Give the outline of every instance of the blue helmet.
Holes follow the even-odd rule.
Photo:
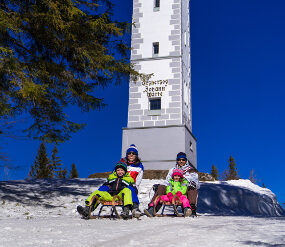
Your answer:
[[[183,152],[179,152],[177,155],[176,161],[178,161],[180,159],[185,159],[187,162],[187,157],[185,153]]]
[[[138,156],[138,151],[137,147],[133,144],[131,144],[129,148],[128,148],[126,152],[126,155],[127,157],[128,153],[133,152],[137,155],[135,156]]]

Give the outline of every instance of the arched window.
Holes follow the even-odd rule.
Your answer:
[[[154,6],[155,8],[159,8],[160,6],[160,0],[154,0]]]
[[[154,57],[159,55],[159,42],[154,42],[153,45],[153,55]]]
[[[160,7],[160,0],[154,0],[154,11],[159,11]]]

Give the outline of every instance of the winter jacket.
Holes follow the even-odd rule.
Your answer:
[[[172,178],[173,170],[176,169],[181,169],[183,172],[184,180],[185,178],[188,182],[189,184],[192,180],[193,181],[196,183],[196,189],[199,189],[200,187],[199,179],[198,174],[195,169],[190,165],[186,163],[183,167],[180,167],[177,165],[169,170],[168,174],[166,178],[165,184],[166,186],[169,185],[169,182]]]
[[[186,179],[184,179],[180,182],[175,182],[172,178],[169,182],[169,184],[166,188],[166,193],[167,195],[170,191],[174,196],[179,191],[183,194],[181,195],[185,195],[187,190],[188,182]]]
[[[133,163],[135,164],[130,164],[128,163],[126,158],[122,158],[121,160],[125,162],[127,164],[127,168],[128,172],[130,175],[134,180],[135,184],[134,184],[136,188],[139,188],[139,186],[142,180],[144,171],[144,168],[141,162]]]
[[[107,192],[111,194],[112,196],[116,195],[123,189],[133,185],[134,184],[134,180],[133,179],[128,172],[121,178],[118,178],[118,177],[115,171],[111,174],[110,174],[108,178],[106,183],[102,184],[105,186],[109,187],[109,189]]]

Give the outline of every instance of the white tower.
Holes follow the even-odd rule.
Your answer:
[[[135,82],[130,81],[129,92],[128,125],[123,130],[123,134],[122,155],[124,156],[126,150],[130,144],[135,144],[138,148],[145,169],[169,169],[175,164],[176,154],[181,151],[186,153],[188,158],[193,165],[197,168],[196,140],[192,133],[191,85],[190,40],[190,21],[189,0],[133,0],[133,20],[134,26],[132,32],[132,39],[131,43],[132,47],[131,62],[135,64],[136,70],[142,73],[153,74],[149,82]]]

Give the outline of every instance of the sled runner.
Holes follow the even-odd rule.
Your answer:
[[[121,219],[122,218],[118,212],[117,209],[117,207],[123,207],[123,203],[122,199],[118,196],[117,195],[113,196],[113,197],[112,201],[105,201],[101,199],[97,196],[95,194],[90,201],[88,206],[90,207],[89,214],[89,219],[108,218],[117,218]],[[104,207],[112,207],[112,210],[110,215],[108,216],[101,216],[102,211]],[[98,215],[92,215],[92,209],[94,204],[95,204],[95,200],[99,207],[101,204]]]
[[[182,203],[179,197],[175,195],[174,194],[172,201],[172,202],[163,201],[160,196],[157,196],[154,201],[154,205],[161,203],[162,205],[162,209],[161,214],[157,214],[156,210],[156,206],[154,208],[154,216],[160,216],[158,217],[169,216],[174,216],[183,217],[183,214],[179,213],[178,211],[178,207],[181,206],[182,208]],[[174,215],[164,214],[165,207],[172,207],[174,210]]]

